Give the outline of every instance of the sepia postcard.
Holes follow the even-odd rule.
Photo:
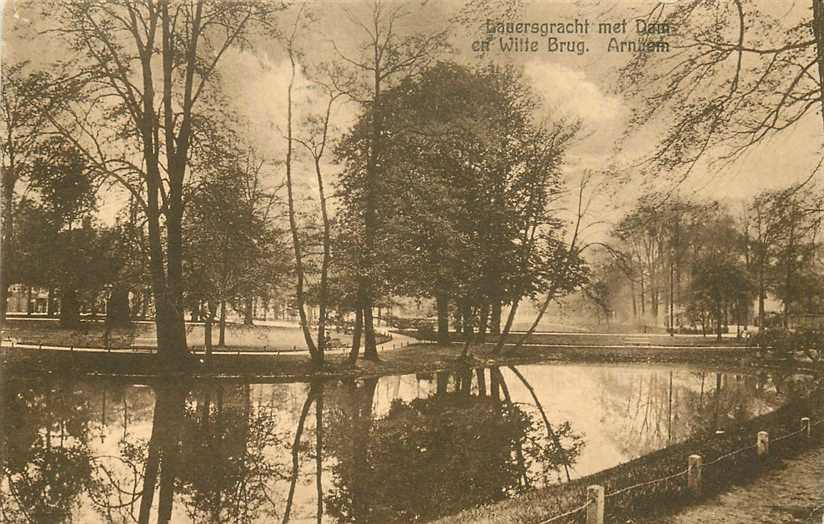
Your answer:
[[[824,523],[824,0],[0,0],[0,523],[348,523],[647,524]]]

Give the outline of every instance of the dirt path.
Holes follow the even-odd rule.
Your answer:
[[[749,484],[736,487],[725,493],[709,499],[702,505],[685,509],[675,515],[640,521],[646,524],[736,524],[742,523],[753,524],[818,524],[824,521],[824,447],[818,447],[785,462],[783,466],[773,470]]]

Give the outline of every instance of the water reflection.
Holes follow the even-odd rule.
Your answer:
[[[698,431],[713,431],[771,410],[806,386],[796,377],[763,374],[745,375],[676,369],[598,366],[525,366],[516,368],[467,369],[454,373],[307,384],[194,383],[141,385],[99,381],[33,382],[10,380],[3,384],[0,439],[0,519],[4,522],[290,522],[386,522],[436,518],[549,483],[560,482],[603,469],[683,439]]]

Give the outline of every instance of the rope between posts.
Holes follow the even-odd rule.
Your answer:
[[[638,488],[655,484],[673,479],[687,474],[690,469],[687,469],[671,475],[654,480],[636,484],[605,495],[605,498],[610,498]]]
[[[783,436],[779,437],[773,439],[773,442],[777,442],[797,435],[802,433],[806,431],[806,427],[805,427],[801,429]]]
[[[720,462],[725,459],[748,450],[755,449],[756,447],[755,445],[751,445],[743,448],[738,449],[720,456],[714,460],[706,463],[701,467],[706,467]]]
[[[556,522],[561,519],[569,517],[582,511],[586,509],[592,502],[588,500],[586,503],[579,507],[562,514],[557,515],[550,518],[537,524],[549,524],[553,522]]]
[[[606,494],[603,498],[608,499],[635,489],[671,480],[688,474],[691,469],[688,468],[671,475],[657,479],[640,483],[626,487],[611,493]],[[590,499],[583,505],[574,509],[540,522],[539,524],[549,524],[571,516],[579,512],[585,510],[591,503]],[[703,468],[716,464],[730,457],[743,452],[755,449],[757,445],[751,445],[729,452],[718,457],[712,461],[706,463],[701,466]],[[798,435],[808,431],[806,426],[791,433],[773,439],[773,442],[778,442]],[[814,427],[820,424],[824,423],[824,418],[814,423],[810,422],[809,427]]]

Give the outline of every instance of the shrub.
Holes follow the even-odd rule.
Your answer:
[[[824,349],[824,331],[813,329],[788,330],[782,329],[766,329],[756,334],[751,340],[752,344],[770,353],[774,358],[789,359],[793,360],[806,358],[815,363],[820,363]]]

